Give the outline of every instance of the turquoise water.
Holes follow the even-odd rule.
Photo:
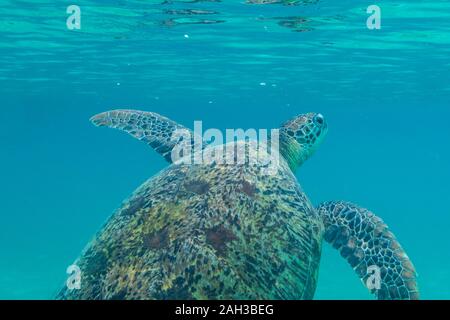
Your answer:
[[[296,5],[247,3],[243,0],[209,1],[95,1],[33,1],[1,0],[0,13],[0,204],[0,299],[51,299],[65,281],[67,268],[114,210],[136,187],[167,165],[161,157],[145,145],[120,132],[92,127],[88,120],[94,114],[115,108],[131,108],[158,112],[188,126],[201,119],[207,128],[275,128],[294,115],[307,112],[320,112],[328,119],[329,135],[318,151],[297,173],[300,183],[315,204],[328,200],[349,200],[369,208],[382,217],[395,233],[416,266],[422,299],[450,299],[450,212],[449,127],[450,107],[450,3],[446,1],[379,1],[382,12],[381,30],[368,30],[366,7],[377,2],[356,0],[297,1]],[[325,244],[316,299],[372,299],[346,262],[329,246]],[[67,30],[66,9],[71,3],[81,7],[81,30]]]

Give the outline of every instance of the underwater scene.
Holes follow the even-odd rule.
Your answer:
[[[31,0],[0,0],[0,300],[104,299],[290,299],[347,300],[400,299],[450,299],[450,58],[450,3],[446,0],[177,0],[75,0],[67,1]],[[253,164],[220,164],[222,151],[234,161],[240,144],[249,155],[266,147],[267,152]],[[256,148],[251,138],[226,135],[239,129],[258,132]],[[196,163],[196,155],[215,150],[209,163]],[[272,163],[276,157],[275,171],[265,172]],[[176,160],[174,150],[182,151]]]

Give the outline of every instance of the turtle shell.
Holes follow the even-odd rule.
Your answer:
[[[207,165],[173,164],[143,184],[121,208],[114,214],[76,262],[81,270],[81,288],[77,290],[62,289],[57,298],[62,299],[283,299],[312,299],[315,291],[320,257],[323,229],[321,220],[284,160],[280,159],[277,174],[262,174],[265,165],[261,163],[234,165],[212,163]]]

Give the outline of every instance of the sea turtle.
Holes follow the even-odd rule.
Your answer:
[[[81,270],[81,289],[73,290],[64,287],[57,296],[61,299],[299,299],[312,299],[316,288],[323,239],[339,250],[366,286],[380,299],[419,299],[415,269],[399,243],[382,220],[369,211],[353,204],[341,201],[324,203],[315,208],[301,188],[294,175],[295,170],[311,155],[327,133],[328,126],[322,115],[313,113],[303,114],[287,122],[280,128],[278,144],[280,157],[275,174],[262,173],[268,162],[262,160],[232,164],[213,161],[207,164],[190,164],[186,161],[173,161],[173,150],[183,141],[181,137],[174,139],[174,132],[192,132],[184,127],[156,113],[130,110],[114,110],[94,116],[91,121],[96,125],[121,129],[149,145],[171,163],[169,167],[143,184],[109,220],[75,263]],[[244,145],[247,155],[261,147],[247,140],[235,142],[234,150]],[[201,152],[214,148],[206,141]]]

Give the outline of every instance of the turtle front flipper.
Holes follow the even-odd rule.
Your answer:
[[[339,250],[341,254],[349,263],[369,290],[381,300],[408,299],[414,300],[419,298],[419,293],[416,278],[415,268],[394,235],[380,218],[368,210],[347,202],[328,202],[319,206],[318,210],[323,220],[325,228],[324,238],[335,248]]]
[[[201,138],[195,138],[194,133],[190,130],[179,124],[171,120],[156,113],[133,110],[114,110],[99,114],[91,118],[91,122],[97,126],[108,127],[122,130],[126,132],[149,145],[169,162],[172,163],[172,149],[182,141],[189,143],[189,151],[194,150],[196,144],[202,144]]]

